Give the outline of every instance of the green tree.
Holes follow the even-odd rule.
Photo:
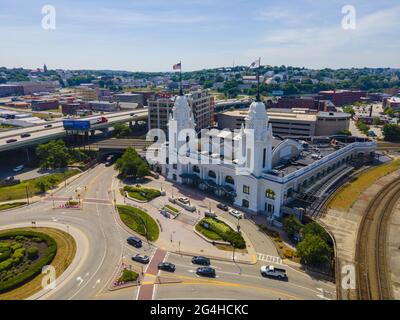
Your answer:
[[[388,141],[392,141],[395,142],[400,141],[400,125],[394,124],[385,124],[383,127],[383,128],[382,132],[384,136],[384,140]]]
[[[343,108],[343,112],[351,114],[353,117],[355,113],[355,112],[354,108],[351,106],[346,106],[344,107]]]
[[[306,224],[302,230],[303,239],[304,238],[308,236],[313,235],[314,235],[318,236],[326,242],[328,242],[330,241],[330,237],[329,235],[322,226],[315,222],[311,222],[311,223]]]
[[[52,182],[46,177],[45,177],[38,179],[35,183],[35,187],[36,187],[41,191],[39,192],[44,193],[48,190],[53,186]]]
[[[373,120],[373,125],[378,126],[376,125],[381,125],[382,123],[381,119],[378,117],[374,117]]]
[[[295,234],[300,232],[303,226],[302,224],[297,217],[293,215],[288,215],[290,216],[285,217],[283,221],[283,225],[282,227],[289,237],[292,238]]]
[[[36,153],[39,159],[40,165],[43,168],[48,168],[52,169],[59,168],[65,168],[68,164],[71,159],[70,153],[63,140],[53,140],[48,143],[39,145],[36,149]]]
[[[323,239],[317,235],[307,235],[297,246],[297,252],[301,259],[301,262],[307,265],[311,265],[316,266],[329,262],[331,257],[331,249],[327,243]]]
[[[126,137],[130,135],[131,134],[131,130],[129,126],[125,124],[116,124],[113,128],[113,135],[118,138],[122,137]]]
[[[116,164],[116,168],[120,174],[122,178],[131,177],[136,177],[134,178],[143,177],[148,174],[149,170],[148,165],[139,155],[136,150],[132,148],[128,148],[121,157],[117,160]]]

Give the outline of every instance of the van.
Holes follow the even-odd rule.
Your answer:
[[[127,239],[127,243],[137,248],[141,248],[142,246],[142,240],[140,238],[136,237],[130,237],[128,238]]]

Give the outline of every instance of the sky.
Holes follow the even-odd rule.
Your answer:
[[[0,0],[0,66],[11,67],[38,68],[45,64],[51,69],[103,69],[137,71],[170,71],[173,64],[182,61],[183,71],[188,71],[236,65],[249,65],[260,56],[263,65],[288,65],[311,68],[389,67],[400,68],[400,0],[166,0],[12,0]],[[349,12],[341,13],[344,5],[352,5],[355,10],[355,29],[342,28],[342,21]],[[49,4],[55,8],[55,29],[42,28],[42,20],[49,22],[41,8]]]

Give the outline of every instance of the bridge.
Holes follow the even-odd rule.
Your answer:
[[[47,142],[50,140],[66,137],[67,132],[63,127],[63,120],[59,121],[49,122],[43,125],[33,126],[33,127],[17,129],[3,132],[0,133],[0,152],[39,144]],[[148,116],[148,109],[137,109],[132,111],[126,112],[109,113],[104,115],[108,120],[109,122],[92,125],[89,131],[93,132],[97,130],[108,130],[108,128],[120,123],[140,121],[147,120]],[[30,134],[30,136],[25,138],[20,137],[23,134]],[[8,143],[6,142],[12,138],[18,141]],[[91,116],[92,117],[80,118],[88,120],[95,117]],[[50,123],[51,127],[45,129]]]

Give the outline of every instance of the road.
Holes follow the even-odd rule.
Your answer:
[[[0,132],[0,151],[2,151],[14,149],[29,145],[41,143],[52,139],[64,137],[66,133],[63,127],[62,121],[58,121],[54,122],[49,122],[44,125],[41,125],[27,128],[11,130],[3,132]],[[117,123],[140,120],[147,118],[148,110],[146,109],[138,109],[133,111],[104,114],[108,119],[108,123],[97,124],[93,126],[93,129],[100,129],[112,126]],[[30,136],[25,138],[21,138],[21,134],[29,132]],[[11,139],[17,140],[16,142],[8,143],[6,142]],[[51,124],[52,128],[46,128],[43,126]],[[81,119],[90,119],[91,117]],[[131,116],[131,114],[135,114],[135,116]]]
[[[101,164],[81,176],[59,191],[54,196],[54,206],[79,193],[83,202],[83,210],[53,209],[53,202],[50,198],[36,203],[30,206],[0,213],[0,226],[6,226],[24,223],[28,226],[31,221],[36,221],[37,226],[51,224],[69,232],[81,235],[78,241],[79,260],[73,262],[74,267],[66,270],[65,279],[57,285],[56,289],[34,298],[43,299],[112,299],[131,300],[140,298],[165,299],[321,299],[335,299],[334,287],[332,283],[319,280],[288,266],[284,266],[288,273],[289,281],[285,282],[262,278],[259,273],[260,266],[267,263],[260,261],[256,265],[236,264],[232,262],[212,261],[212,265],[217,271],[217,279],[200,279],[193,271],[197,268],[190,263],[191,257],[164,252],[157,253],[155,259],[153,254],[161,250],[145,243],[140,250],[126,245],[126,238],[131,234],[119,224],[112,203],[110,190],[117,188],[118,183],[114,169]],[[150,262],[150,266],[143,266],[144,280],[142,287],[133,287],[111,292],[107,290],[109,283],[115,276],[121,262],[128,263],[131,256],[140,252],[156,260]],[[178,268],[174,274],[159,272],[156,267],[161,260],[172,261]],[[155,284],[157,275],[180,282],[172,284]],[[151,289],[149,293],[140,293],[145,284]],[[131,262],[137,271],[142,269],[141,265]]]

